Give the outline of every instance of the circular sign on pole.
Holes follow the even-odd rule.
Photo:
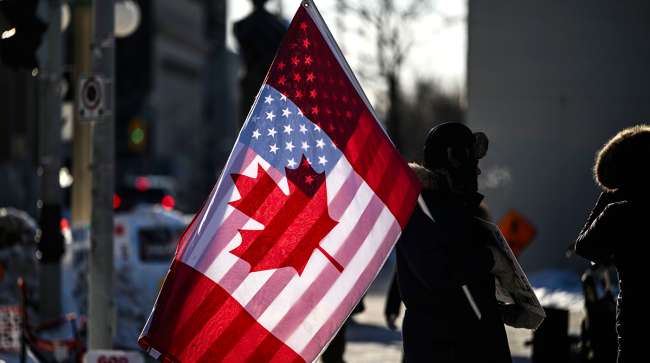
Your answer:
[[[105,96],[105,83],[101,77],[93,76],[86,78],[81,78],[79,85],[79,114],[82,120],[92,120],[102,116],[105,112],[104,108]]]

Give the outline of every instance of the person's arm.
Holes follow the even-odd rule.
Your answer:
[[[591,225],[594,221],[610,203],[617,202],[623,200],[620,192],[602,192],[599,196],[595,205],[590,211],[587,219],[585,223],[580,231],[578,235],[580,235],[586,231]],[[569,246],[566,252],[568,257],[575,253],[576,243],[574,240]]]
[[[591,210],[586,222],[579,234],[581,234],[587,230],[598,216],[602,213],[607,206],[612,203],[623,201],[622,193],[614,191],[615,192],[603,192],[600,194],[596,203],[592,210]]]
[[[593,221],[590,225],[585,227],[578,237],[575,246],[575,253],[594,262],[604,264],[611,263],[614,252],[614,244],[617,238],[617,232],[622,228],[619,224],[620,219],[619,217],[628,202],[615,202],[607,205],[604,209]]]

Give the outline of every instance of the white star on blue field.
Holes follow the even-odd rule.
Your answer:
[[[291,100],[270,86],[265,85],[240,135],[240,142],[247,145],[279,171],[284,172],[285,167],[292,169],[297,168],[304,154],[314,170],[319,173],[324,172],[329,173],[342,155],[325,132],[309,120]]]

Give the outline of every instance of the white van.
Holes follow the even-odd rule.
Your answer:
[[[174,256],[178,240],[191,220],[191,216],[184,215],[175,211],[166,210],[160,207],[149,206],[137,208],[125,213],[116,213],[114,225],[114,264],[115,280],[114,291],[117,327],[114,342],[115,348],[128,349],[138,349],[137,339],[153,306],[158,292]],[[63,260],[63,279],[64,311],[87,315],[87,253],[89,245],[87,241],[70,242]]]

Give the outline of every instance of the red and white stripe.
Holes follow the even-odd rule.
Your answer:
[[[332,218],[340,222],[321,243],[321,246],[345,266],[344,272],[340,273],[332,268],[331,264],[320,252],[314,252],[305,270],[299,277],[291,267],[250,273],[248,264],[229,252],[242,242],[238,229],[260,229],[264,227],[226,203],[241,198],[230,178],[224,178],[218,188],[229,191],[221,195],[223,199],[215,202],[216,210],[201,232],[194,235],[195,240],[187,242],[195,247],[191,251],[180,256],[180,261],[197,270],[222,287],[264,327],[296,351],[301,352],[315,339],[321,338],[318,333],[326,322],[332,319],[342,322],[347,316],[337,315],[336,307],[342,304],[353,305],[356,301],[347,297],[350,291],[357,301],[364,293],[367,285],[358,286],[357,291],[353,291],[359,278],[367,268],[377,272],[387,253],[377,261],[373,261],[373,256],[380,250],[384,241],[391,245],[397,237],[400,229],[393,215],[363,180],[351,167],[346,158],[342,157],[327,178],[328,203]],[[240,170],[229,170],[228,174],[242,174],[256,178],[258,163],[278,182],[281,189],[288,194],[288,186],[285,178],[260,157],[252,155],[249,149],[241,146],[240,151],[248,154]],[[222,221],[218,226],[213,220]]]

